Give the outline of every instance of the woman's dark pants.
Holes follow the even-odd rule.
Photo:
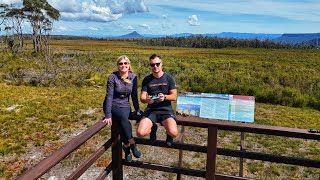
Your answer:
[[[132,126],[128,118],[131,111],[131,108],[129,107],[122,107],[112,106],[112,111],[111,109],[112,117],[112,122],[114,123],[118,123],[119,130],[120,134],[121,141],[125,144],[128,144],[129,142],[128,140],[132,138],[133,138],[132,133]]]

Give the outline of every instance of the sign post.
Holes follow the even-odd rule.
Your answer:
[[[221,94],[199,93],[185,92],[187,93],[179,93],[177,103],[177,114],[188,116],[195,116],[205,118],[213,119],[234,121],[254,123],[254,118],[255,100],[254,96],[247,96],[237,95]],[[244,132],[241,132],[240,150],[245,152]],[[243,178],[243,158],[240,158],[239,171],[239,176]]]

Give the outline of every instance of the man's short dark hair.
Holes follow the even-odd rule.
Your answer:
[[[149,60],[155,59],[157,56],[160,60],[161,59],[160,55],[156,54],[154,54],[150,56]]]

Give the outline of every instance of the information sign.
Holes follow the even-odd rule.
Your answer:
[[[254,96],[231,95],[227,94],[197,93],[188,92],[186,93],[179,93],[177,103],[177,113],[186,115],[191,116],[224,120],[228,120],[244,122],[254,122],[254,116],[255,100]]]

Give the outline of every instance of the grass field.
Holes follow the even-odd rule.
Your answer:
[[[115,61],[118,56],[125,54],[131,59],[134,72],[139,76],[139,87],[143,77],[149,73],[148,64],[148,57],[155,52],[163,55],[165,71],[173,74],[176,79],[179,91],[189,91],[253,95],[257,98],[255,117],[255,123],[260,124],[307,129],[312,128],[320,129],[318,105],[320,97],[320,52],[316,50],[301,50],[243,49],[239,48],[227,49],[200,49],[141,46],[134,42],[116,41],[62,40],[52,42],[52,52],[50,56],[44,55],[35,55],[30,52],[25,52],[15,55],[4,52],[0,52],[0,179],[9,179],[18,175],[61,146],[67,141],[100,119],[103,115],[101,107],[105,92],[105,82],[107,77],[115,68]],[[320,160],[320,143],[313,141],[304,141],[293,139],[246,134],[246,147],[253,151],[294,156]],[[245,164],[245,176],[260,179],[318,179],[320,173],[319,169],[301,167],[247,160]],[[108,138],[110,130],[109,126],[87,143],[88,147],[83,147],[62,163],[66,166],[78,163],[85,156],[92,152]],[[225,174],[237,175],[238,160],[219,156],[217,172]],[[219,147],[232,148],[238,148],[239,140],[239,134],[221,131],[219,135]],[[196,128],[188,128],[186,142],[203,144],[206,140],[206,133]],[[205,158],[204,154],[190,153],[191,159],[184,162],[184,166],[203,169],[205,165]],[[107,153],[95,166],[104,166],[108,158]],[[148,159],[147,155],[144,160],[158,162],[165,161],[162,159]],[[142,147],[143,152],[148,152],[148,147]],[[160,149],[165,152],[168,150]],[[260,102],[269,102],[265,104]]]

